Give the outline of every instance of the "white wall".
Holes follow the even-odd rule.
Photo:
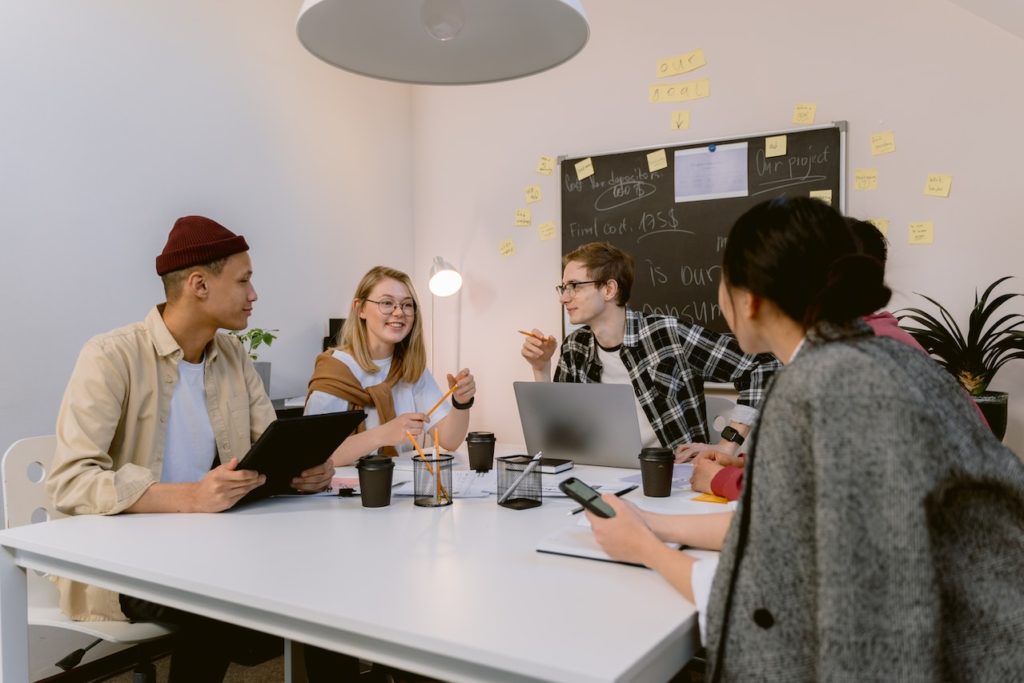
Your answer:
[[[0,349],[0,453],[17,438],[52,432],[63,389],[82,343],[92,335],[142,318],[163,295],[153,264],[176,217],[192,213],[207,214],[248,239],[255,268],[254,281],[260,297],[250,324],[280,329],[280,340],[260,357],[273,363],[272,396],[303,393],[330,316],[344,315],[357,279],[381,257],[400,269],[413,267],[411,250],[393,246],[411,241],[411,88],[353,76],[320,63],[300,46],[293,31],[299,0],[178,0],[174,2],[6,0],[0,6],[0,314],[4,327]],[[52,659],[33,651],[33,672],[75,648],[51,646]]]
[[[817,102],[817,121],[849,120],[849,168],[878,167],[881,187],[873,192],[851,192],[848,207],[853,215],[887,217],[892,225],[889,281],[897,293],[891,307],[923,304],[911,292],[924,292],[947,304],[963,323],[975,290],[1006,274],[1022,276],[1019,161],[1024,155],[1019,117],[1024,95],[997,74],[1024,62],[1024,41],[945,0],[834,2],[799,0],[681,3],[674,0],[588,0],[585,4],[592,28],[591,42],[575,60],[546,74],[510,83],[458,89],[417,88],[414,93],[416,266],[425,271],[434,252],[443,254],[464,270],[460,335],[456,339],[455,303],[438,303],[438,371],[454,366],[456,347],[481,386],[472,428],[494,430],[500,440],[522,439],[510,382],[531,377],[519,355],[521,340],[515,329],[535,326],[558,335],[561,315],[552,286],[560,280],[560,240],[540,242],[534,228],[513,228],[514,208],[524,205],[524,186],[540,182],[545,199],[534,207],[534,223],[559,219],[557,180],[534,174],[539,155],[575,155],[790,128],[794,102]],[[658,59],[700,47],[709,64],[692,76],[710,77],[712,97],[687,104],[648,104],[647,95]],[[1005,441],[1016,451],[1024,454],[1024,361],[1002,369],[991,388],[1011,391],[1010,424]],[[907,222],[932,219],[936,233],[934,246],[909,246],[905,239]],[[938,199],[921,195],[929,171],[954,175],[951,198]],[[897,153],[871,157],[869,134],[890,128],[896,132]],[[669,111],[689,108],[693,120],[689,131],[669,131]],[[504,238],[515,238],[518,255],[502,259],[496,246]],[[1024,299],[1007,311],[1024,312]]]

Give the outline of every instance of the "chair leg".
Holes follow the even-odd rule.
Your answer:
[[[132,683],[157,683],[155,665],[151,662],[146,662],[141,662],[134,668],[132,676]]]

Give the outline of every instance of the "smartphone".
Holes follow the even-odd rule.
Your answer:
[[[606,502],[602,500],[599,493],[583,481],[571,476],[559,483],[559,489],[569,497],[577,501],[588,510],[603,518],[610,518],[615,516],[615,512]]]

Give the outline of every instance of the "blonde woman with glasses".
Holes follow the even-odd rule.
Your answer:
[[[350,312],[341,331],[339,346],[317,356],[304,412],[308,415],[356,409],[366,410],[368,417],[358,432],[345,440],[331,456],[336,466],[352,465],[359,457],[378,451],[391,456],[412,448],[405,434],[418,437],[437,428],[441,446],[452,451],[461,444],[468,430],[469,414],[476,391],[474,376],[466,368],[447,376],[448,388],[458,384],[450,400],[440,405],[428,419],[426,413],[444,396],[426,367],[426,356],[418,298],[410,278],[403,272],[384,266],[376,266],[361,279],[353,298]]]

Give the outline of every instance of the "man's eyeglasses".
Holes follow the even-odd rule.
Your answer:
[[[377,301],[366,299],[366,303],[375,303],[383,315],[388,316],[392,314],[397,307],[400,307],[401,312],[407,316],[413,316],[416,312],[416,304],[412,302],[406,302],[401,304],[389,299],[383,299]]]
[[[560,297],[567,294],[571,297],[575,296],[576,290],[579,286],[590,284],[597,284],[602,281],[571,281],[564,284],[554,286]]]

